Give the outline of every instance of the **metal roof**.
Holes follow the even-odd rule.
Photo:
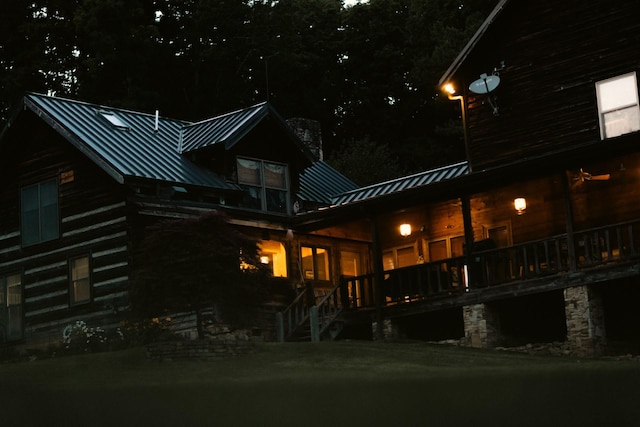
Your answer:
[[[334,169],[323,161],[319,161],[307,168],[300,174],[300,187],[298,192],[298,196],[301,200],[318,202],[328,204],[332,204],[332,197],[347,192],[357,189],[357,185]]]
[[[424,186],[460,177],[469,174],[469,164],[465,161],[429,170],[408,176],[372,185],[344,193],[335,197],[332,201],[332,205],[344,205],[367,200]]]
[[[181,128],[191,123],[159,117],[157,132],[155,128],[155,115],[106,107],[78,101],[35,94],[27,94],[24,99],[25,105],[46,121],[73,144],[119,182],[123,183],[126,177],[146,178],[155,180],[227,190],[238,190],[237,186],[226,182],[223,178],[195,164],[180,154],[178,147]]]
[[[270,106],[264,102],[248,108],[226,114],[186,126],[182,131],[181,138],[180,151],[184,153],[192,151],[208,146],[220,143],[224,143],[227,149],[237,142],[261,120],[269,114]]]

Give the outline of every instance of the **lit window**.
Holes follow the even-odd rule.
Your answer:
[[[596,83],[596,88],[601,135],[601,139],[610,138],[640,130],[640,111],[636,76],[635,72],[602,81]]]
[[[272,163],[260,160],[244,158],[237,158],[237,169],[238,183],[242,186],[245,191],[244,197],[242,203],[242,207],[280,213],[289,213],[289,200],[287,166],[283,164]]]
[[[331,280],[329,265],[329,250],[324,248],[314,247],[303,247],[301,249],[302,268],[304,276],[304,279],[313,280],[318,280],[327,281]]]
[[[22,303],[22,294],[21,277],[18,273],[4,277],[0,276],[0,342],[4,337],[8,340],[22,339],[23,322]]]
[[[263,241],[258,244],[259,248],[259,256],[260,262],[268,267],[274,277],[287,277],[287,264],[286,251],[284,245],[280,242],[266,240],[268,241]]]
[[[418,259],[418,255],[416,252],[415,245],[395,248],[385,250],[382,255],[383,259],[383,267],[385,271],[409,266],[417,264]]]
[[[89,302],[91,298],[91,287],[90,278],[89,257],[82,257],[70,261],[70,289],[71,305]]]
[[[21,190],[21,234],[23,246],[26,246],[51,240],[58,238],[59,233],[58,206],[58,187],[56,179],[26,187]]]

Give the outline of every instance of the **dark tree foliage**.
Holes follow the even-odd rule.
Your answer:
[[[363,139],[344,144],[339,150],[335,151],[327,161],[330,165],[338,170],[343,170],[357,185],[364,186],[389,180],[397,177],[402,174],[398,160],[388,146],[383,144],[377,144],[368,139]]]
[[[341,0],[31,0],[6,0],[0,4],[0,127],[9,116],[10,107],[26,91],[35,91],[148,112],[160,110],[161,115],[190,120],[199,120],[269,99],[284,117],[308,117],[322,124],[324,151],[328,156],[354,141],[365,140],[388,147],[400,163],[399,174],[413,172],[464,158],[459,119],[459,105],[439,96],[437,81],[498,0],[375,0],[345,8]]]
[[[199,336],[203,338],[201,311],[215,304],[225,322],[237,326],[247,326],[266,295],[266,274],[258,260],[257,242],[247,237],[229,225],[225,216],[217,211],[196,218],[177,220],[163,220],[152,226],[139,248],[134,276],[130,292],[132,311],[139,318],[156,317],[178,312],[196,312]],[[241,265],[257,267],[241,269]]]

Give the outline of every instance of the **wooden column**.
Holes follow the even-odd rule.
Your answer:
[[[462,211],[464,232],[465,244],[465,249],[464,253],[466,259],[468,283],[465,286],[470,287],[473,282],[471,266],[473,262],[473,256],[474,232],[472,223],[470,203],[470,195],[464,195],[460,197]]]
[[[374,286],[376,310],[376,331],[375,331],[377,339],[384,339],[383,308],[385,304],[385,297],[383,288],[384,272],[384,268],[382,258],[382,252],[379,240],[377,225],[377,219],[374,217],[370,217],[373,255],[374,281]]]
[[[564,196],[565,216],[567,240],[567,248],[569,259],[569,267],[570,271],[577,271],[577,263],[575,245],[573,221],[573,212],[571,198],[571,191],[570,187],[571,183],[571,176],[568,170],[563,174],[564,176],[563,182]]]

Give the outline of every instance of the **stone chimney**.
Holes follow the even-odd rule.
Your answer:
[[[323,160],[323,156],[322,139],[320,122],[314,120],[303,118],[291,118],[286,120],[289,125],[300,140],[310,149],[316,160]]]

